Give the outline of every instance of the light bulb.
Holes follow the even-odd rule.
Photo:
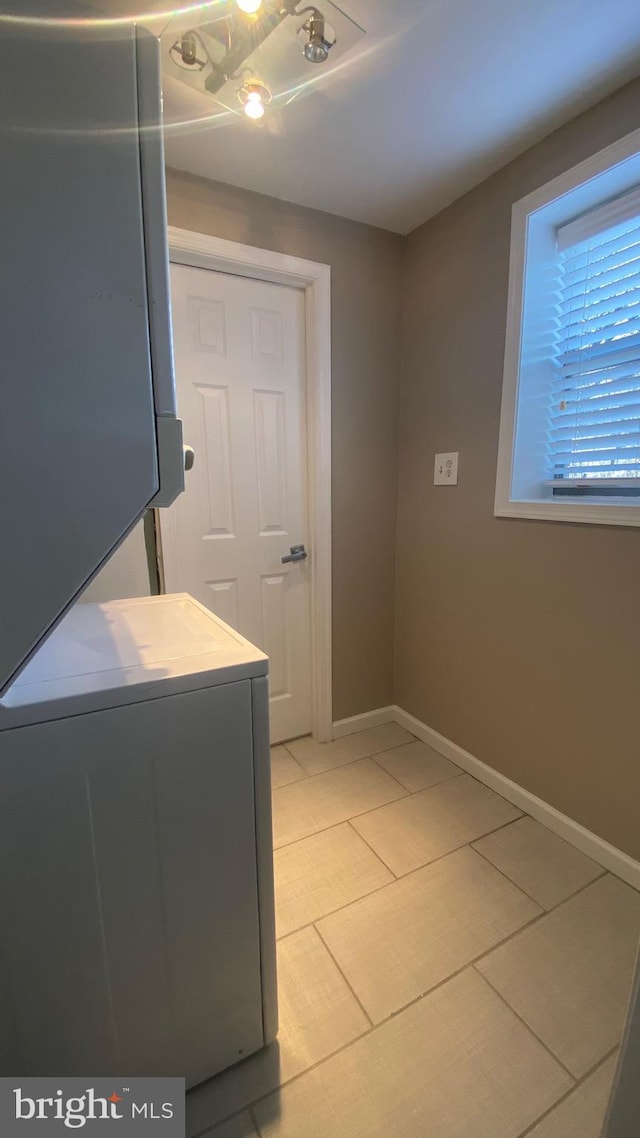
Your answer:
[[[267,85],[255,77],[246,81],[238,91],[238,98],[244,109],[246,115],[253,120],[259,120],[264,116],[266,107],[272,102],[272,95]]]
[[[250,119],[255,120],[261,119],[265,113],[265,107],[260,92],[253,91],[248,94],[244,107],[245,113]]]
[[[262,0],[236,0],[237,6],[243,13],[253,15],[261,8]]]

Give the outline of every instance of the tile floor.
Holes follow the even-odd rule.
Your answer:
[[[640,895],[394,723],[323,745],[306,738],[272,749],[276,892],[281,1030],[276,1044],[191,1092],[188,1097],[189,1136],[220,1138],[524,1138],[599,1138],[622,1026],[640,928]]]

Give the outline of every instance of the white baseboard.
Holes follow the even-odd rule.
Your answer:
[[[539,821],[549,829],[636,889],[640,891],[640,863],[534,795],[400,708],[382,709],[379,714],[386,716],[391,709],[394,721],[403,726],[423,741],[526,813]]]
[[[361,731],[367,730],[390,722],[394,722],[396,718],[397,708],[390,706],[365,713],[335,722],[333,726],[333,732],[334,738],[338,738]]]

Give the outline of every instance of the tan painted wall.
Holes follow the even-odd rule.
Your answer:
[[[333,406],[333,565],[334,721],[391,703],[393,694],[393,626],[397,464],[397,431],[401,306],[402,238],[377,229],[171,170],[167,174],[169,221],[172,225],[324,263],[332,266]]]
[[[140,521],[129,535],[109,559],[79,599],[84,603],[89,602],[100,603],[118,599],[150,595],[151,589],[145,544],[144,522]]]
[[[544,140],[415,232],[407,242],[404,366],[401,406],[397,583],[396,702],[432,727],[634,857],[640,857],[640,530],[493,518],[493,511],[506,315],[511,206],[514,201],[640,125],[640,82],[634,82]],[[434,452],[460,450],[460,487],[433,488]]]

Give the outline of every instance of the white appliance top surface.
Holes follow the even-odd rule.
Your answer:
[[[9,690],[1,702],[5,709],[123,689],[198,675],[202,686],[202,674],[207,673],[207,685],[267,674],[267,657],[186,593],[167,596],[138,598],[102,604],[78,604],[72,608]]]

